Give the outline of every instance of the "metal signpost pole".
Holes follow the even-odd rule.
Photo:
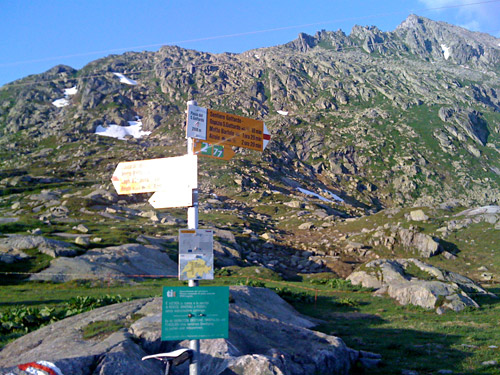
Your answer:
[[[188,229],[198,229],[198,190],[193,188],[193,203],[191,207],[188,207],[187,218],[188,225]],[[190,340],[189,348],[193,350],[193,358],[189,367],[189,375],[200,375],[200,365],[199,361],[200,357],[200,340]],[[187,140],[187,150],[188,154],[192,155],[194,154],[193,147],[194,138],[188,137]],[[198,280],[189,280],[188,283],[189,287],[197,287],[199,283],[198,284]],[[197,105],[197,101],[190,101],[186,104],[191,105]]]

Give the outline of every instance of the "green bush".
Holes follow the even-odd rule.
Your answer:
[[[351,291],[355,291],[360,289],[360,287],[351,284],[350,280],[332,278],[330,279],[312,279],[309,281],[313,284],[320,285],[325,285],[333,289],[338,290]]]
[[[253,280],[248,278],[244,281],[242,281],[241,280],[240,285],[243,285],[253,287],[266,287],[266,285],[264,282]]]
[[[341,298],[335,301],[336,304],[338,305],[352,307],[358,307],[359,305],[359,303],[353,299],[348,297],[346,298]]]
[[[285,287],[281,288],[282,287],[278,287],[274,289],[277,294],[282,298],[288,302],[294,302],[313,303],[314,301],[314,297],[305,292],[301,292],[293,291]]]
[[[106,295],[101,297],[79,296],[73,298],[58,309],[51,307],[38,308],[23,306],[11,308],[0,312],[0,333],[2,336],[14,333],[27,333],[54,322],[76,314],[92,310],[96,308],[116,303],[127,301],[119,295],[114,296]]]

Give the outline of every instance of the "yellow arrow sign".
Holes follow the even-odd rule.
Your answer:
[[[266,131],[263,121],[248,118],[240,116],[208,109],[207,112],[207,127],[206,140],[210,142],[241,147],[261,151],[265,148],[267,142],[270,138]]]
[[[235,146],[260,151],[264,151],[270,140],[270,134],[265,124],[261,121],[227,113],[190,105],[188,107],[187,128],[186,137],[203,140],[215,145],[222,145]]]
[[[230,160],[235,154],[231,147],[223,144],[219,145],[196,139],[194,139],[193,146],[193,153],[202,156],[222,160]]]

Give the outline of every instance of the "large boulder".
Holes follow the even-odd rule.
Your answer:
[[[91,249],[83,255],[71,258],[65,257],[60,257],[53,260],[48,268],[30,277],[30,280],[49,280],[61,282],[77,279],[123,278],[127,279],[134,278],[139,278],[142,276],[176,276],[178,272],[176,263],[170,259],[168,255],[162,251],[161,247],[149,245],[145,246],[140,244],[126,244],[124,245]]]
[[[311,330],[315,323],[297,312],[273,292],[264,288],[231,287],[231,301],[229,309],[229,339],[200,340],[200,360],[201,374],[248,375],[286,374],[295,375],[319,373],[324,374],[348,374],[355,362],[366,363],[381,357],[370,353],[353,350],[347,347],[341,339]],[[6,346],[0,353],[0,373],[5,374],[16,370],[16,365],[43,360],[55,364],[64,375],[157,374],[163,373],[156,361],[141,362],[141,356],[188,346],[190,341],[161,342],[161,298],[150,298],[105,307],[63,320],[22,337]],[[89,324],[98,321],[112,321],[122,326],[113,333],[89,339],[83,339],[82,332]],[[173,373],[187,373],[186,364],[182,369]],[[132,317],[141,317],[135,322]]]
[[[494,296],[468,278],[453,272],[443,270],[415,259],[397,259],[391,260],[379,259],[367,263],[358,270],[352,273],[348,278],[353,284],[376,289],[378,294],[386,293],[403,305],[411,304],[428,309],[435,309],[439,314],[446,310],[461,311],[467,306],[480,307],[467,293]]]
[[[399,235],[402,245],[408,250],[416,250],[420,256],[427,258],[431,257],[440,253],[442,249],[439,242],[434,238],[426,234],[417,232],[409,229],[401,228],[399,231]]]
[[[77,249],[75,246],[65,242],[46,238],[42,236],[28,235],[8,234],[7,237],[0,238],[0,253],[7,253],[16,254],[28,249],[39,249],[37,250],[52,257],[63,256],[73,256],[77,254]]]

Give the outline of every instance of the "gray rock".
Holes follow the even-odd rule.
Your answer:
[[[72,245],[65,242],[46,238],[42,236],[9,234],[8,237],[0,238],[0,252],[14,252],[23,250],[36,248],[39,251],[52,257],[65,256],[73,256],[77,254],[77,249]]]
[[[135,369],[145,365],[136,358],[141,355],[146,355],[138,345],[134,344],[129,333],[124,330],[120,330],[101,340],[82,340],[82,329],[94,321],[119,321],[125,323],[126,317],[131,315],[148,301],[143,300],[109,306],[65,319],[24,336],[5,347],[0,353],[0,371],[24,363],[41,360],[51,361],[65,374],[72,374],[91,375],[95,367],[102,363],[108,363],[119,356],[119,352],[130,355],[120,357],[121,371],[126,366],[128,372],[135,373]],[[101,374],[118,374],[105,365]],[[159,371],[159,367],[152,364],[147,364],[150,371]],[[107,352],[111,354],[108,359]],[[124,350],[125,345],[129,350]],[[138,371],[144,375],[144,371]]]
[[[97,204],[105,204],[105,205],[118,202],[118,196],[116,193],[101,189],[98,189],[85,196],[84,198],[88,199],[95,202]]]
[[[414,249],[418,252],[420,256],[428,258],[432,256],[437,255],[442,249],[439,243],[435,239],[428,235],[404,228],[399,230],[399,234],[401,241],[402,245],[409,249]]]
[[[77,236],[75,240],[75,244],[83,246],[88,246],[90,243],[90,238],[87,236]]]
[[[152,275],[156,276],[167,275],[176,276],[178,271],[176,263],[171,260],[167,254],[163,253],[161,248],[152,246],[146,246],[138,244],[125,244],[125,245],[102,248],[98,248],[89,250],[83,255],[74,258],[60,257],[53,260],[48,268],[35,275],[31,276],[29,280],[50,280],[60,282],[76,279],[93,279],[120,278],[127,280],[134,278],[139,278],[143,275],[151,276]]]
[[[429,217],[425,214],[423,210],[420,209],[420,210],[411,211],[410,214],[410,219],[413,221],[425,221],[429,219]]]
[[[178,240],[178,236],[163,236],[155,237],[143,235],[139,235],[136,239],[136,241],[141,243],[150,244],[156,246],[164,247],[171,243],[179,241]]]
[[[460,311],[468,306],[477,307],[479,306],[467,293],[494,296],[466,277],[449,271],[444,271],[415,259],[399,259],[393,260],[379,259],[363,265],[361,270],[354,271],[348,278],[353,284],[377,289],[379,294],[386,293],[403,305],[411,304],[429,309],[437,309],[438,314],[447,310]],[[421,275],[426,275],[425,279],[417,278]],[[412,274],[417,269],[417,275]]]
[[[494,360],[488,360],[490,361],[485,361],[481,363],[481,365],[486,366],[496,366],[498,363],[498,361]]]
[[[489,214],[491,215],[500,214],[500,206],[491,205],[489,206],[485,206],[472,209],[465,210],[455,215],[456,216],[471,216]]]
[[[16,217],[0,217],[0,224],[13,223],[18,221],[20,219]]]
[[[302,208],[304,207],[304,203],[296,200],[293,200],[289,202],[284,202],[283,204],[289,207],[294,208]]]
[[[223,374],[262,375],[277,374],[304,375],[314,373],[347,374],[355,362],[374,364],[380,357],[374,354],[350,349],[338,338],[310,330],[316,324],[297,313],[293,308],[271,291],[263,288],[231,287],[232,302],[229,309],[229,339],[200,340],[200,365],[202,374]],[[57,322],[22,337],[6,346],[0,353],[0,372],[8,372],[18,364],[40,360],[52,361],[65,374],[89,375],[98,373],[102,375],[115,374],[141,374],[162,373],[157,361],[140,361],[143,355],[189,346],[189,341],[161,343],[161,298],[134,301],[105,307]],[[123,323],[123,328],[108,336],[86,340],[82,340],[82,329],[90,323],[103,320]],[[129,318],[135,314],[143,317],[131,324]]]
[[[238,260],[241,259],[241,255],[238,250],[230,246],[224,244],[218,241],[214,241],[214,255],[218,265],[222,267],[230,266],[238,264]]]
[[[307,222],[300,224],[298,228],[302,230],[309,230],[314,228],[314,224],[310,222]]]
[[[76,230],[81,233],[85,234],[89,232],[89,231],[88,227],[84,226],[86,225],[80,224],[79,225],[72,228],[75,230]]]
[[[19,251],[15,253],[1,253],[0,251],[0,262],[6,263],[7,264],[11,264],[18,261],[25,259],[30,257],[28,255],[20,251]]]

